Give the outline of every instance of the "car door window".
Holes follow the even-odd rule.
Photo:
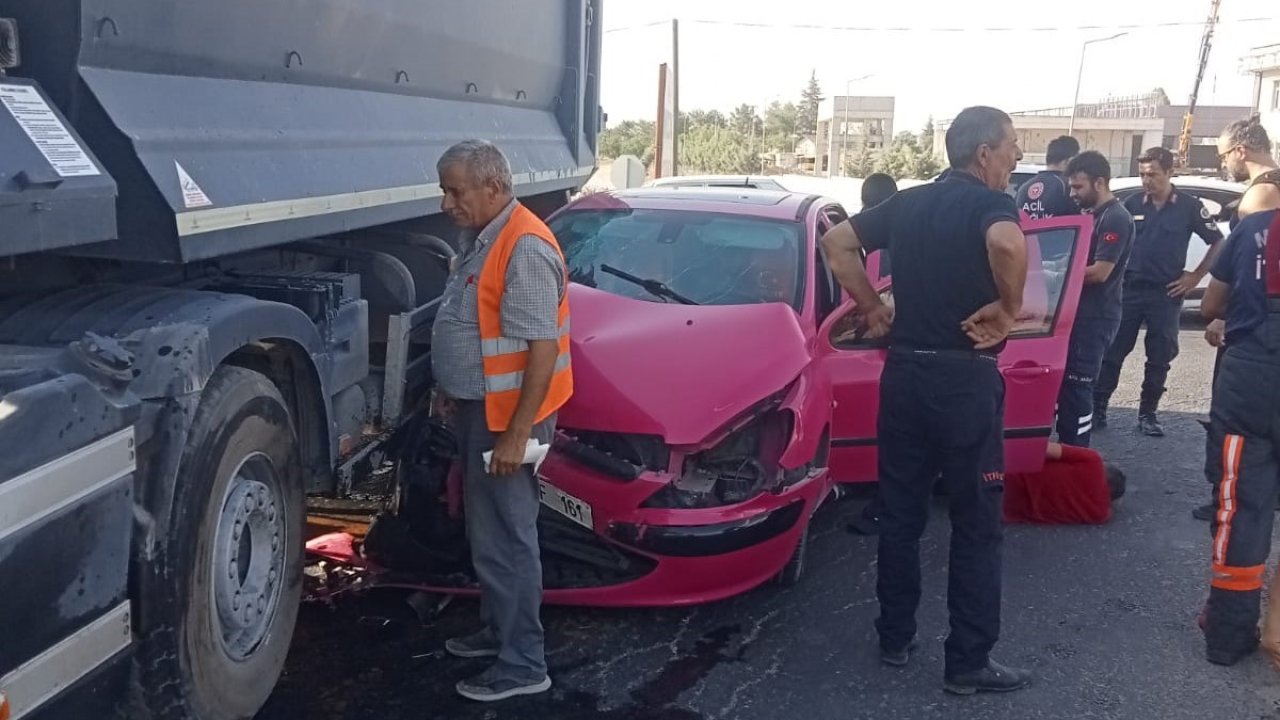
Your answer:
[[[819,324],[840,306],[842,295],[842,289],[831,270],[820,241],[816,245],[816,265],[817,319]],[[831,205],[824,208],[820,214],[817,225],[817,238],[821,238],[828,230],[846,219],[843,209],[837,205]]]
[[[1066,280],[1071,267],[1077,232],[1074,228],[1060,228],[1027,235],[1028,271],[1023,296],[1022,309],[1010,333],[1010,339],[1050,336],[1061,313]]]

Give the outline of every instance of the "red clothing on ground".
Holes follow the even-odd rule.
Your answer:
[[[1103,524],[1112,517],[1111,499],[1103,460],[1098,453],[1090,449],[1063,445],[1061,460],[1046,459],[1043,471],[1035,473],[1013,473],[1006,475],[1003,507],[1004,521],[1010,523],[1061,524]]]

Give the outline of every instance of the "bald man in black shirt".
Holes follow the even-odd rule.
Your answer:
[[[857,302],[869,338],[888,335],[890,348],[881,380],[878,434],[881,515],[877,591],[882,613],[876,622],[884,664],[905,666],[916,643],[915,613],[921,597],[919,541],[927,520],[930,489],[940,473],[951,505],[952,532],[948,598],[952,627],[945,646],[944,690],[958,694],[1017,690],[1030,683],[1030,673],[998,664],[990,658],[1000,627],[1004,382],[996,362],[1020,308],[1027,269],[1027,248],[1013,199],[1003,192],[1021,154],[1009,115],[990,107],[971,107],[958,114],[945,137],[951,170],[944,180],[904,190],[830,230],[822,240],[835,276]],[[885,305],[872,287],[861,258],[862,250],[888,249],[893,259],[894,308]]]

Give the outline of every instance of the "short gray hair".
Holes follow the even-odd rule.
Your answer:
[[[1013,123],[1010,117],[1007,113],[995,108],[984,106],[974,106],[962,110],[952,122],[946,133],[945,142],[950,168],[963,169],[972,164],[976,157],[978,149],[984,144],[994,147],[1004,140],[1004,127]]]
[[[495,180],[506,193],[513,193],[513,179],[509,162],[504,153],[494,143],[480,139],[473,139],[460,142],[447,149],[437,163],[437,172],[442,177],[445,169],[455,164],[461,164],[468,168],[474,181],[479,184]]]
[[[1260,114],[1254,114],[1250,118],[1234,121],[1223,130],[1222,137],[1233,147],[1238,145],[1254,152],[1271,153],[1271,144],[1266,130],[1261,123]]]

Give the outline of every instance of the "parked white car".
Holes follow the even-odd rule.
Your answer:
[[[1230,232],[1229,222],[1235,207],[1248,185],[1205,176],[1177,176],[1173,182],[1176,187],[1199,197],[1226,237]],[[1140,177],[1114,178],[1111,182],[1111,190],[1122,202],[1143,191]],[[1186,270],[1191,271],[1196,269],[1206,254],[1208,246],[1197,237],[1193,237],[1188,247]],[[1198,312],[1201,298],[1209,282],[1207,275],[1192,292],[1188,294],[1184,303],[1184,310]]]

